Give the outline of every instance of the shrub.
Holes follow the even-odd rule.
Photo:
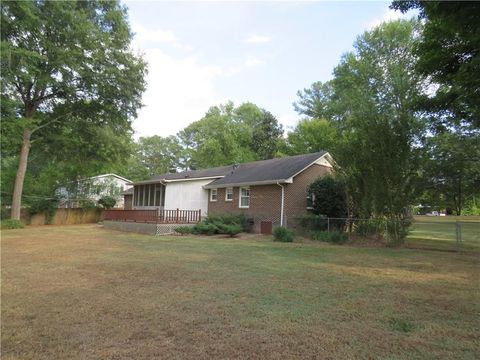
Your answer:
[[[241,226],[235,224],[229,225],[222,224],[224,225],[218,225],[219,231],[219,233],[226,234],[230,235],[230,237],[233,237],[238,234],[242,232],[243,230]]]
[[[311,213],[306,213],[296,218],[296,220],[301,227],[308,230],[321,231],[327,230],[327,226],[328,222],[327,217],[323,215],[318,215]]]
[[[317,232],[312,232],[312,239],[314,240],[333,243],[336,244],[343,244],[347,242],[348,242],[348,236],[346,233],[335,231],[331,232],[321,231],[315,231]]]
[[[52,223],[58,207],[59,202],[59,198],[55,196],[54,197],[42,199],[35,201],[30,204],[29,212],[31,216],[32,215],[41,213],[45,213],[45,224],[50,224]]]
[[[386,220],[386,232],[387,246],[393,247],[401,245],[404,241],[409,232],[409,228],[412,222],[410,218],[391,218]]]
[[[347,216],[347,207],[346,192],[344,183],[337,179],[331,176],[326,176],[316,180],[309,186],[308,191],[310,195],[313,195],[313,213],[324,215],[331,218],[343,218]]]
[[[293,242],[294,238],[294,232],[291,230],[284,227],[276,227],[273,232],[274,240],[274,241],[283,242]]]
[[[357,234],[363,237],[371,236],[374,235],[381,234],[384,232],[385,228],[385,221],[382,219],[371,219],[367,220],[359,220],[359,221],[355,223],[354,230]]]
[[[116,199],[114,197],[110,196],[104,196],[98,200],[98,205],[99,205],[105,209],[110,209],[114,207],[116,203]]]
[[[219,232],[217,231],[219,230],[217,226],[213,224],[209,224],[204,222],[200,222],[193,227],[193,233],[200,234],[212,235]]]
[[[1,220],[1,229],[21,229],[25,226],[21,221],[12,219]]]
[[[346,233],[342,232],[341,232],[336,231],[328,233],[330,234],[330,242],[336,244],[343,244],[347,242],[348,242],[348,236]]]
[[[207,224],[212,224],[216,226],[223,225],[236,225],[241,227],[242,231],[248,231],[249,227],[249,221],[244,214],[220,214],[216,215],[209,215],[203,222]]]
[[[178,233],[183,235],[192,233],[193,231],[193,227],[187,226],[181,226],[174,229],[174,231]]]
[[[1,207],[0,218],[1,220],[8,219],[10,218],[11,214],[11,209],[4,206]]]

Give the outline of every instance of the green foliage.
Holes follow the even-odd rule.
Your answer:
[[[316,180],[308,186],[308,191],[313,197],[313,213],[317,215],[323,215],[332,218],[343,218],[347,216],[346,190],[343,182],[331,176],[325,176]]]
[[[475,75],[480,73],[480,34],[479,25],[480,3],[476,1],[465,2],[445,1],[401,1],[397,0],[392,3],[391,7],[405,12],[411,9],[419,9],[421,18],[425,20],[424,30],[414,51],[419,60],[416,66],[417,72],[431,77],[431,81],[439,87],[433,96],[425,96],[420,108],[434,114],[431,121],[438,126],[438,122],[443,122],[448,126],[452,125],[459,126],[463,121],[475,128],[480,128],[480,77]]]
[[[319,215],[312,213],[305,213],[295,219],[300,227],[307,230],[322,231],[327,230],[328,225],[328,221],[326,215]]]
[[[332,123],[325,119],[313,119],[301,119],[292,132],[288,132],[287,145],[288,153],[292,155],[318,152],[324,150],[334,153],[339,139],[338,131]]]
[[[313,231],[311,234],[312,239],[318,241],[328,242],[336,244],[343,244],[347,242],[348,242],[348,234],[344,233],[345,232],[334,231],[330,232],[324,231]]]
[[[217,226],[222,225],[232,225],[239,226],[242,231],[248,231],[249,227],[248,218],[243,214],[231,214],[228,213],[224,214],[213,214],[204,219],[203,222],[207,224],[212,224]]]
[[[116,203],[116,199],[114,197],[110,196],[102,196],[98,201],[98,205],[104,208],[105,209],[110,209],[114,207]]]
[[[325,118],[336,130],[337,136],[332,139],[333,149],[332,154],[337,163],[336,176],[340,176],[345,183],[348,200],[348,215],[360,217],[392,217],[404,213],[422,189],[423,185],[418,175],[422,152],[415,144],[420,144],[425,127],[417,111],[418,100],[425,83],[425,77],[415,72],[416,59],[413,53],[415,38],[421,30],[421,24],[415,21],[406,21],[402,20],[383,24],[359,36],[354,44],[354,50],[344,55],[340,63],[334,70],[334,78],[326,84],[315,83],[312,88],[301,93],[297,109],[302,114],[317,118]]]
[[[22,229],[26,226],[20,220],[8,219],[4,219],[6,220],[1,220],[0,227],[2,230],[5,229]]]
[[[386,229],[385,233],[387,242],[387,246],[391,247],[395,247],[400,245],[404,243],[405,239],[409,232],[410,227],[412,223],[412,219],[407,216],[398,216],[391,218],[387,218],[386,223]]]
[[[432,137],[426,141],[426,150],[427,158],[423,164],[423,175],[426,180],[426,189],[424,194],[423,203],[454,209],[457,215],[461,215],[466,199],[480,195],[480,137],[475,134],[463,134],[447,132],[443,132]]]
[[[243,229],[240,225],[234,224],[228,224],[230,225],[224,224],[220,224],[219,226],[218,224],[219,233],[226,234],[230,235],[230,237],[233,237],[243,231]]]
[[[179,167],[180,158],[182,149],[178,138],[174,136],[164,137],[156,135],[149,137],[140,137],[136,145],[135,154],[135,160],[144,166],[147,171],[147,176],[151,177],[151,176],[173,172]]]
[[[248,231],[249,227],[248,220],[244,214],[221,214],[217,215],[210,215],[201,222],[194,226],[192,232],[198,234],[205,234],[209,235],[218,234],[227,234],[232,237],[243,231]]]
[[[38,182],[38,175],[54,174],[54,179],[63,182],[75,179],[76,175],[88,176],[97,169],[108,167],[126,156],[131,135],[131,122],[141,104],[141,95],[145,88],[146,63],[131,52],[130,42],[133,36],[128,25],[126,8],[116,1],[86,2],[25,1],[25,2],[1,2],[2,138],[6,134],[16,134],[15,139],[23,139],[24,157],[17,158],[22,140],[8,141],[2,148],[2,156],[16,157],[9,163],[8,178],[2,177],[2,191],[5,180],[8,186],[5,192],[12,193],[13,183],[17,181],[17,188],[21,190],[25,181]],[[30,168],[25,176],[23,171],[18,171],[18,181],[12,173],[26,166],[29,156],[32,161],[28,161]],[[12,210],[19,209],[21,198],[17,196],[12,203]],[[44,194],[39,192],[33,192],[36,197]],[[46,191],[53,192],[53,184]],[[2,171],[5,164],[2,159]]]
[[[179,226],[181,227],[177,227],[173,230],[176,232],[183,235],[190,234],[194,231],[193,227],[187,226]]]
[[[201,234],[212,235],[218,233],[219,233],[219,229],[216,225],[212,224],[208,224],[204,222],[200,222],[194,226],[192,232],[196,234]]]
[[[293,230],[283,227],[275,227],[273,231],[274,241],[281,242],[293,242],[295,235],[293,231]]]
[[[58,208],[59,200],[58,198],[53,196],[54,197],[49,197],[32,200],[29,209],[30,216],[31,215],[42,213],[45,213],[45,224],[51,224]]]
[[[468,201],[463,209],[462,214],[465,215],[476,216],[480,216],[480,207],[476,202],[474,197],[472,200]]]
[[[363,237],[367,237],[375,235],[382,234],[385,232],[385,219],[366,219],[364,220],[360,220],[354,223],[354,229],[355,233]]]
[[[247,103],[235,108],[232,102],[210,108],[203,118],[191,124],[186,128],[179,132],[178,136],[183,147],[180,164],[183,169],[195,169],[212,167],[245,162],[272,157],[276,154],[283,130],[273,115],[251,103]]]
[[[10,219],[11,210],[4,206],[1,206],[0,211],[0,220],[9,219]]]

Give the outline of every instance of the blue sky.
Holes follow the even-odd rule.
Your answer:
[[[352,45],[357,36],[384,21],[402,16],[388,9],[390,2],[186,2],[127,1],[130,23],[135,34],[133,47],[144,55],[149,64],[148,87],[143,99],[145,105],[134,122],[136,136],[173,135],[193,121],[199,120],[210,107],[231,100],[237,105],[249,101],[272,112],[287,129],[293,127],[299,119],[291,104],[296,100],[296,92],[316,81],[328,81],[343,53],[352,49]]]

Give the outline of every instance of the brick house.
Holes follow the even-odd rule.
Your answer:
[[[316,179],[332,172],[333,159],[326,151],[316,153],[279,158],[221,167],[155,176],[151,179],[134,183],[134,187],[124,193],[126,209],[167,209],[200,210],[203,216],[209,214],[232,213],[243,213],[254,219],[254,231],[260,231],[262,222],[266,228],[279,225],[291,227],[295,226],[295,217],[307,211],[307,188]]]
[[[209,190],[208,214],[229,213],[243,213],[254,219],[254,231],[260,231],[261,223],[264,222],[266,232],[273,226],[279,225],[291,227],[295,227],[295,218],[307,211],[308,186],[316,179],[332,172],[333,161],[330,155],[325,152],[316,153],[254,162],[240,165],[228,175],[212,182],[203,187]]]

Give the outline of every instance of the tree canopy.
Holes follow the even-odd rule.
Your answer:
[[[458,125],[464,122],[476,128],[480,128],[480,63],[480,3],[476,1],[467,2],[441,1],[398,0],[392,2],[391,8],[406,12],[412,9],[420,10],[420,18],[425,19],[425,26],[420,39],[413,52],[419,57],[416,66],[417,71],[429,77],[433,87],[437,87],[433,96],[424,97],[421,107],[428,111],[436,113],[435,123],[445,122],[449,125],[453,124]]]
[[[146,64],[140,57],[132,53],[129,46],[132,36],[127,20],[127,9],[115,1],[90,2],[84,1],[56,2],[52,1],[38,2],[1,2],[2,124],[11,132],[17,131],[16,145],[19,154],[12,203],[12,218],[19,219],[20,206],[30,149],[34,143],[46,138],[50,146],[56,145],[56,153],[66,152],[69,141],[77,145],[73,155],[88,151],[82,161],[87,162],[100,158],[110,146],[116,146],[125,141],[115,142],[123,135],[128,138],[131,130],[131,122],[141,104],[141,96],[145,86],[144,79]],[[111,154],[122,154],[116,149]]]

